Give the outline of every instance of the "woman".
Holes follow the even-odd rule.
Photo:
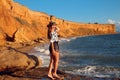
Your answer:
[[[48,77],[52,79],[56,78],[60,78],[57,74],[58,65],[59,61],[59,49],[58,40],[58,36],[57,32],[59,31],[59,28],[58,28],[56,23],[54,22],[50,22],[48,26],[47,25],[48,29],[48,38],[50,41],[49,52],[50,50],[50,62],[49,66]],[[53,73],[52,70],[53,66],[54,68]]]

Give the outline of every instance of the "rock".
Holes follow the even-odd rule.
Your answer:
[[[0,41],[1,39],[4,40],[6,39],[6,37],[5,33],[1,30],[0,31]]]
[[[0,40],[0,46],[5,46],[6,42],[6,40]]]
[[[16,77],[8,75],[2,75],[1,77],[0,75],[0,80],[37,80],[35,79],[29,78],[25,78],[21,77],[20,79],[20,77]]]
[[[0,6],[0,30],[1,30],[7,35],[12,38],[13,38],[14,34],[19,26],[21,26],[15,19],[12,15],[11,11],[10,11],[3,6]]]
[[[28,54],[19,51],[15,49],[10,47],[8,48],[4,47],[3,49],[2,47],[2,52],[0,49],[0,72],[3,73],[8,73],[20,70],[30,69],[33,68],[40,67],[42,63],[42,61],[36,57],[31,55],[26,55]],[[3,51],[4,49],[4,53]]]
[[[19,28],[15,34],[15,41],[18,42],[29,42],[38,38],[39,37],[37,33],[34,29],[35,28],[27,27],[23,27]]]
[[[3,6],[9,9],[11,9],[11,5],[13,2],[13,0],[0,0],[0,5],[5,5]]]
[[[1,30],[0,31],[0,46],[4,46],[6,43],[6,37],[5,33]]]
[[[33,69],[30,70],[18,71],[8,75],[0,75],[0,80],[52,80],[47,77],[48,72],[48,68],[44,67],[41,68]],[[105,78],[101,77],[92,77],[88,76],[78,75],[73,74],[64,72],[65,71],[58,70],[57,72],[61,79],[54,79],[57,80],[120,80],[120,78],[115,78],[103,77]]]

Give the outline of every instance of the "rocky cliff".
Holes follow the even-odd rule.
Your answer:
[[[20,4],[15,2],[12,0],[0,0],[0,39],[1,43],[0,44],[3,45],[5,44],[5,41],[25,42],[29,42],[33,40],[35,40],[41,38],[45,38],[47,37],[46,32],[47,34],[47,27],[46,27],[50,20],[51,21],[56,21],[56,22],[60,28],[60,30],[59,34],[63,37],[80,36],[86,35],[103,34],[108,34],[115,33],[115,25],[109,24],[86,24],[73,22],[67,21],[63,19],[56,18],[55,16],[51,16],[45,13],[32,11],[26,7]]]

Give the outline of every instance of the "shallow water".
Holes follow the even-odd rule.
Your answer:
[[[60,63],[59,68],[69,73],[72,73],[78,75],[85,75],[95,77],[105,77],[116,78],[120,78],[120,34],[115,34],[113,35],[109,35],[91,36],[82,37],[67,39],[61,39],[59,43],[60,47]],[[43,66],[48,66],[49,62],[49,55],[48,44],[47,44],[43,46],[36,47],[32,50],[29,52],[37,56],[42,58],[43,60]]]

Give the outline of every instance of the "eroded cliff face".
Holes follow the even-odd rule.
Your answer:
[[[41,38],[47,38],[47,24],[51,21],[55,21],[58,25],[60,27],[60,31],[59,34],[63,37],[80,36],[86,35],[103,34],[108,34],[115,33],[115,25],[109,24],[86,24],[73,22],[67,21],[66,20],[57,18],[53,16],[51,16],[45,13],[32,11],[30,10],[26,7],[17,3],[12,0],[0,0],[0,41],[4,41],[9,40],[7,41],[24,42],[29,42],[33,40],[35,40]],[[2,46],[4,44],[3,42]]]

